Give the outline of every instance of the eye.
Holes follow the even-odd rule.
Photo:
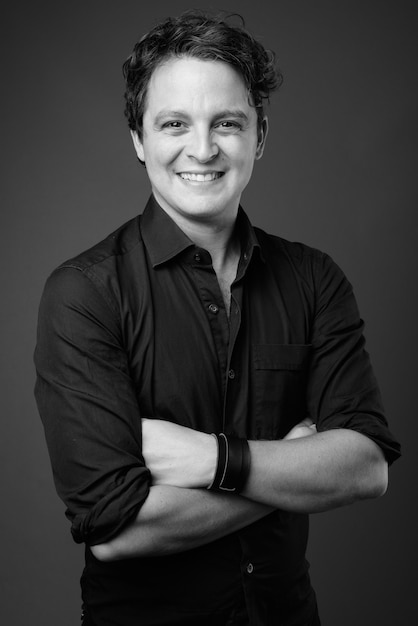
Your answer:
[[[185,129],[185,124],[181,121],[177,120],[173,120],[167,122],[163,124],[163,129],[166,129],[170,131],[180,131]]]
[[[226,133],[236,132],[240,131],[242,128],[241,124],[235,121],[229,120],[225,120],[216,124],[215,127],[218,130],[222,132],[228,132]]]

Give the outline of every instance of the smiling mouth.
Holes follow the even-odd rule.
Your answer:
[[[195,182],[210,182],[216,180],[220,178],[224,175],[224,172],[220,172],[198,173],[185,172],[181,172],[178,174],[182,180],[190,181]]]

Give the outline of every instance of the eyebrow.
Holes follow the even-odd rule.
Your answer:
[[[217,112],[214,116],[214,120],[225,118],[233,118],[242,120],[244,123],[249,121],[248,117],[242,110],[238,109],[228,109]],[[176,110],[161,110],[157,115],[153,123],[158,123],[167,118],[177,118],[179,117],[185,119],[190,117],[186,111]]]

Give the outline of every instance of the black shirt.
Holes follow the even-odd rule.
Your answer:
[[[237,275],[231,289],[231,310],[228,318],[209,252],[195,246],[151,197],[143,216],[133,219],[95,247],[59,267],[48,280],[40,307],[38,341],[35,356],[38,375],[36,395],[46,434],[57,490],[66,505],[75,541],[92,545],[108,541],[136,516],[148,493],[151,478],[141,453],[141,416],[166,419],[204,432],[224,432],[252,439],[280,439],[305,416],[311,416],[319,431],[340,427],[358,430],[378,443],[390,463],[399,456],[399,446],[387,429],[379,392],[364,345],[363,328],[349,281],[327,255],[298,243],[291,243],[252,227],[241,208],[235,225],[242,245]],[[315,610],[315,597],[310,584],[305,553],[308,531],[308,515],[277,511],[246,528],[200,548],[170,556],[101,563],[86,548],[86,567],[82,578],[83,596],[92,625],[182,624],[241,624],[239,616],[248,613],[251,625],[309,624]]]

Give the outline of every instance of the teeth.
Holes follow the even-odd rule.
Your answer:
[[[206,174],[199,174],[183,172],[179,176],[184,180],[194,181],[199,182],[207,182],[215,180],[221,176],[221,172],[214,172]]]

